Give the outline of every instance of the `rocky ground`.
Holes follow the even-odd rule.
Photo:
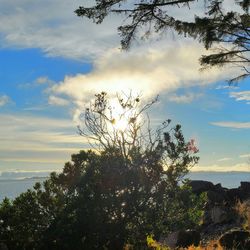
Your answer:
[[[250,182],[241,182],[241,184],[238,188],[228,189],[221,186],[221,184],[214,185],[212,182],[195,180],[190,182],[190,185],[194,193],[198,195],[203,192],[207,192],[207,201],[202,225],[199,230],[180,231],[172,233],[162,240],[163,245],[170,247],[172,249],[183,247],[187,247],[191,245],[198,246],[200,247],[197,249],[229,249],[250,250],[250,186]],[[211,242],[215,242],[212,247]],[[206,248],[207,244],[211,247]]]

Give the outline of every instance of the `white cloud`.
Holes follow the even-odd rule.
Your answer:
[[[198,59],[205,51],[202,46],[197,43],[183,42],[170,43],[166,45],[164,42],[159,42],[150,48],[139,48],[126,53],[116,50],[109,51],[104,55],[94,62],[94,66],[93,71],[87,74],[80,74],[73,76],[66,76],[63,82],[53,86],[46,92],[56,96],[68,96],[78,107],[82,108],[84,103],[88,102],[93,95],[102,91],[112,94],[119,92],[133,90],[134,93],[142,93],[145,98],[151,97],[158,94],[171,93],[181,88],[188,88],[194,86],[206,86],[218,80],[225,78],[225,74],[230,75],[233,71],[229,69],[222,70],[214,68],[208,71],[199,71],[200,65]],[[188,101],[198,96],[189,94],[189,96],[181,99],[183,101]]]
[[[48,105],[37,105],[39,106],[35,106],[27,107],[23,108],[24,111],[38,111],[45,110],[46,109]]]
[[[0,114],[0,142],[1,140],[0,149],[0,171],[8,162],[15,166],[15,163],[22,163],[24,168],[26,167],[25,163],[32,163],[30,162],[45,164],[49,165],[49,163],[58,164],[57,166],[62,167],[64,162],[68,161],[71,153],[76,153],[81,149],[88,147],[86,139],[77,134],[77,129],[71,120],[45,117],[40,116],[22,115],[18,114],[14,115],[10,115]]]
[[[35,83],[40,85],[43,84],[54,84],[55,82],[51,80],[46,76],[42,76],[38,78],[35,80]]]
[[[231,98],[235,98],[236,101],[247,101],[247,104],[250,104],[249,102],[250,100],[250,91],[243,91],[239,92],[231,92],[230,95]]]
[[[200,93],[190,93],[192,92],[182,95],[178,95],[174,94],[168,96],[168,100],[172,102],[181,103],[190,103],[194,100],[199,98],[203,95]]]
[[[219,85],[215,88],[216,90],[229,89],[239,89],[239,87],[238,86],[230,85],[228,83],[225,85]]]
[[[50,105],[61,106],[65,106],[69,105],[69,101],[63,98],[51,95],[50,97],[49,95],[49,99],[48,102]]]
[[[42,76],[40,77],[39,77],[33,81],[32,82],[24,83],[19,84],[18,87],[23,89],[23,88],[27,89],[25,88],[32,88],[37,87],[42,85],[46,85],[50,86],[54,84],[55,84],[55,82],[47,77],[48,76]]]
[[[250,154],[242,154],[238,157],[243,158],[249,158],[250,160]]]
[[[4,95],[0,96],[0,107],[2,107],[10,103],[11,103],[11,101],[10,97],[7,96],[7,95]]]
[[[250,122],[241,122],[227,121],[223,121],[221,122],[211,122],[210,124],[221,127],[223,127],[237,129],[249,129],[250,127]]]
[[[51,159],[43,158],[34,158],[28,157],[30,158],[1,158],[1,161],[6,162],[21,162],[28,163],[26,162],[37,163],[62,163],[65,161],[62,159],[53,159],[49,158]]]
[[[47,55],[56,56],[60,56],[77,59],[84,59],[94,57],[101,54],[110,49],[120,46],[120,38],[117,31],[118,26],[124,24],[124,16],[114,15],[105,19],[101,25],[97,25],[86,18],[80,18],[75,15],[74,11],[81,5],[91,5],[94,0],[76,0],[72,1],[66,0],[50,0],[36,1],[24,0],[20,1],[12,0],[0,0],[1,9],[0,24],[0,33],[2,47],[35,48],[41,48]],[[202,14],[204,11],[204,2],[197,1],[192,4],[190,11],[187,6],[183,8],[175,7],[169,8],[169,12],[180,18],[190,21],[194,16],[194,14]],[[236,9],[235,1],[229,0],[225,0],[225,8]],[[173,32],[169,32],[168,38],[172,37]],[[178,35],[177,40],[182,39]],[[160,37],[157,33],[155,37]]]
[[[236,171],[240,171],[244,172],[245,171],[249,171],[250,167],[249,164],[245,163],[236,163],[236,164],[224,166],[215,164],[211,165],[203,165],[205,166],[199,165],[195,166],[190,170],[195,171],[210,171],[225,172]]]
[[[222,158],[217,160],[218,162],[222,162],[232,160],[232,158],[226,157],[224,158]]]
[[[69,1],[65,0],[50,0],[36,1],[24,0],[20,1],[10,0],[0,0],[1,9],[0,24],[1,43],[3,47],[38,48],[42,49],[47,55],[56,56],[60,56],[77,59],[86,59],[101,54],[108,49],[112,48],[119,45],[119,37],[116,28],[118,16],[110,17],[101,25],[96,25],[89,20],[77,17],[74,12],[80,5],[85,4],[82,0]]]

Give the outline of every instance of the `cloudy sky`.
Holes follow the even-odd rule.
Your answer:
[[[78,117],[85,104],[98,92],[105,91],[111,94],[122,91],[132,91],[142,94],[146,101],[160,93],[160,101],[150,114],[155,123],[168,119],[172,120],[173,124],[181,123],[186,139],[195,139],[200,151],[200,162],[193,170],[249,171],[250,145],[249,135],[250,131],[250,86],[247,80],[240,82],[238,86],[229,88],[225,81],[239,72],[237,68],[213,69],[201,72],[198,60],[201,55],[207,53],[199,43],[179,37],[170,32],[160,39],[148,42],[136,42],[132,49],[126,53],[119,50],[119,37],[116,30],[117,23],[122,23],[122,19],[116,16],[110,17],[101,25],[96,25],[85,19],[76,17],[73,12],[84,1],[53,0],[34,1],[30,0],[0,0],[1,9],[0,20],[0,164],[0,171],[46,171],[62,169],[64,162],[69,160],[71,154],[88,147],[87,140],[77,134]]]

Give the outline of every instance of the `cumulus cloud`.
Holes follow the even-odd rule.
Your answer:
[[[80,74],[73,76],[66,76],[63,82],[61,82],[48,90],[52,95],[57,96],[63,95],[71,99],[77,106],[82,107],[84,103],[88,102],[93,95],[101,91],[105,91],[112,95],[117,92],[128,91],[132,90],[135,93],[142,93],[145,98],[151,97],[161,93],[172,93],[181,88],[187,88],[195,86],[206,86],[218,80],[225,78],[225,72],[229,75],[233,72],[226,68],[225,71],[215,68],[208,71],[199,71],[200,66],[197,59],[206,51],[199,44],[187,42],[171,43],[167,45],[160,42],[151,48],[142,48],[125,53],[116,50],[110,51],[95,61],[93,71],[87,74]],[[173,95],[175,100],[186,102],[199,96],[192,94],[188,94],[188,96],[179,98]]]
[[[221,127],[236,129],[249,129],[250,127],[250,122],[242,122],[226,121],[223,121],[219,122],[211,122],[210,124]]]
[[[6,95],[2,95],[1,97],[0,95],[0,107],[2,107],[10,103],[11,103],[11,101],[10,97]]]

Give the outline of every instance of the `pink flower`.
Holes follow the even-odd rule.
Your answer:
[[[188,147],[188,151],[189,151],[193,153],[197,153],[199,151],[195,144],[195,140],[193,139],[192,139],[188,142],[187,147]]]

